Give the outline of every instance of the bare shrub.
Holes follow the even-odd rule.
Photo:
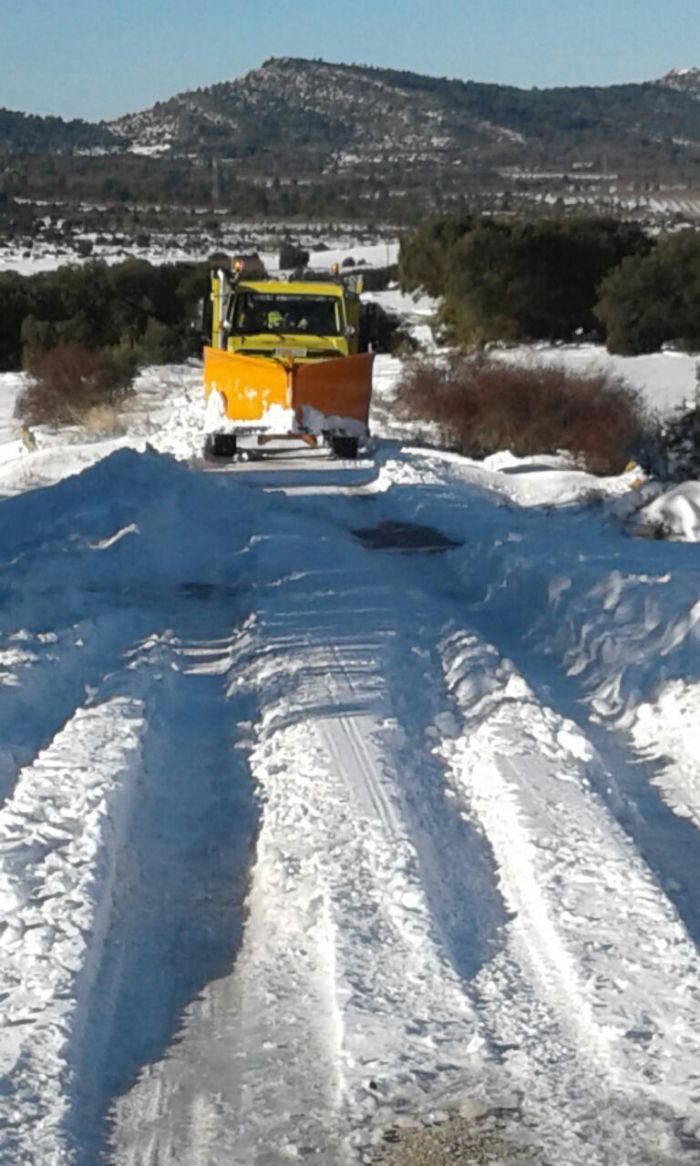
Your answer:
[[[105,404],[94,406],[87,410],[82,419],[82,423],[87,432],[94,436],[110,437],[123,435],[126,430],[124,421],[117,408],[112,405]]]
[[[134,370],[128,362],[116,360],[104,351],[95,351],[79,344],[66,344],[39,354],[33,363],[27,385],[18,397],[15,415],[28,425],[43,424],[81,424],[92,409],[103,406],[114,409],[130,391]]]
[[[437,423],[445,446],[477,459],[506,448],[517,456],[572,451],[595,474],[619,473],[644,440],[647,422],[637,393],[621,379],[602,371],[588,374],[574,373],[562,367],[539,365],[512,365],[481,355],[455,354],[442,364],[421,360],[410,361],[397,390],[396,405],[399,417]]]

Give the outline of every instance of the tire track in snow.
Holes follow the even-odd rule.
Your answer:
[[[143,1061],[164,1049],[177,1026],[180,1009],[206,980],[229,969],[240,931],[239,902],[255,823],[245,770],[232,752],[234,725],[226,694],[226,676],[235,657],[235,637],[204,640],[203,635],[230,625],[230,603],[206,605],[182,604],[180,625],[200,630],[184,642],[158,634],[124,652],[120,667],[104,678],[87,704],[74,710],[52,741],[21,771],[10,799],[0,811],[0,900],[2,904],[0,1000],[4,1022],[0,1035],[0,1162],[9,1166],[93,1166],[98,1161],[110,1095],[126,1085]]]
[[[310,1154],[327,1163],[356,1162],[399,1115],[420,1112],[451,1092],[485,1094],[489,1077],[478,1019],[464,981],[452,965],[429,899],[414,835],[421,810],[421,782],[438,767],[397,725],[395,686],[418,693],[425,679],[425,659],[413,652],[415,607],[397,612],[394,571],[348,543],[352,571],[314,571],[311,581],[300,572],[258,599],[258,615],[250,630],[250,660],[237,685],[256,694],[262,706],[250,761],[263,807],[242,948],[231,975],[206,989],[203,1001],[189,1009],[183,1042],[163,1066],[154,1067],[117,1107],[113,1159],[118,1166],[234,1161],[270,1166]],[[468,885],[469,854],[445,853],[440,819],[423,823],[423,850],[433,847],[432,878],[455,884],[449,866],[461,866]],[[449,801],[446,807],[463,839],[468,833]]]
[[[641,857],[648,865],[681,918],[696,946],[700,947],[700,833],[694,820],[681,815],[668,800],[659,779],[660,761],[643,755],[627,729],[592,712],[588,695],[571,675],[561,676],[553,696],[550,684],[543,683],[541,663],[531,657],[527,660],[528,676],[535,692],[543,690],[543,699],[548,700],[559,713],[578,727],[588,740],[597,761],[591,772],[591,781],[597,794],[635,846]],[[687,784],[684,791],[692,798],[692,784]]]
[[[286,888],[285,919],[291,914],[302,933],[275,946],[275,967],[285,969],[280,991],[267,1001],[278,1031],[286,1027],[278,1012],[298,998],[296,952],[304,949],[303,932],[313,918],[313,897],[306,908],[305,896],[319,896],[332,926],[332,954],[305,968],[308,979],[300,998],[320,992],[332,1001],[333,1012],[324,1016],[323,1025],[304,1024],[311,1033],[311,1060],[305,1048],[294,1046],[289,1065],[294,1079],[280,1063],[279,1048],[273,1047],[270,1071],[278,1096],[298,1092],[298,1076],[337,1081],[335,1106],[316,1105],[316,1122],[278,1126],[272,1134],[264,1117],[245,1148],[252,1162],[283,1162],[290,1138],[300,1153],[315,1151],[325,1161],[344,1161],[354,1145],[367,1144],[398,1111],[419,1107],[427,1081],[438,1076],[438,1063],[446,1081],[474,1084],[481,1042],[468,995],[436,946],[432,918],[426,902],[408,829],[393,806],[387,771],[392,765],[391,752],[381,745],[381,649],[364,630],[365,647],[355,648],[350,634],[342,646],[323,644],[324,633],[314,635],[307,673],[298,674],[294,698],[298,721],[264,736],[253,756],[254,770],[266,793],[261,845],[269,827],[278,854],[258,854],[258,866],[291,862],[295,882]],[[268,1114],[272,1099],[261,1091],[254,1108],[259,1115]],[[335,670],[330,703],[327,680],[329,665]],[[317,1084],[304,1090],[317,1099],[324,1097]],[[248,1016],[260,1015],[266,1008],[248,1008]],[[294,782],[296,797],[289,798],[289,778]],[[275,675],[266,671],[263,680],[266,688]],[[351,686],[341,682],[349,673],[355,679]],[[289,716],[288,695],[281,700]],[[256,928],[252,906],[250,928]]]
[[[58,733],[90,691],[97,690],[105,677],[116,669],[125,650],[133,643],[139,632],[134,620],[112,615],[81,621],[52,632],[31,632],[23,628],[8,635],[0,652],[0,666],[5,672],[0,677],[0,721],[3,727],[3,738],[0,750],[0,804],[9,795],[18,776]],[[148,621],[145,617],[142,622],[145,627]]]
[[[551,1097],[533,1096],[523,1106],[554,1156],[558,1144],[569,1162],[608,1163],[611,1154],[624,1163],[697,1161],[698,1110],[692,1100],[700,1091],[700,1038],[695,1036],[700,1018],[700,962],[675,913],[629,841],[595,793],[589,776],[597,764],[593,748],[576,726],[540,704],[521,676],[478,636],[455,632],[444,644],[446,676],[465,721],[463,737],[442,747],[456,783],[483,824],[499,866],[502,890],[514,916],[507,950],[479,980],[494,1036],[512,1049],[505,1054],[515,1082],[546,1081]],[[584,1158],[574,1149],[579,1136],[587,1138]],[[674,1036],[676,1023],[685,1036]]]
[[[697,956],[666,898],[595,792],[615,782],[584,732],[538,702],[512,669],[504,668],[494,687],[512,686],[506,704],[520,711],[509,732],[494,736],[499,765],[489,794],[489,766],[481,765],[484,798],[492,806],[490,818],[471,796],[465,804],[471,820],[483,826],[493,849],[507,906],[519,913],[507,930],[508,946],[475,981],[484,999],[484,1018],[495,1045],[504,1047],[504,1062],[512,1074],[515,1107],[521,1106],[537,1137],[544,1136],[552,1163],[593,1161],[581,1153],[581,1138],[586,1139],[586,1154],[606,1163],[615,1151],[620,1162],[690,1162],[700,1157],[694,1039],[685,1036],[678,1051],[675,1031],[698,1028]],[[411,562],[411,582],[433,587],[433,633],[440,608],[458,629],[467,619],[503,640],[510,633],[520,657],[534,665],[508,621],[503,626],[484,600],[465,608],[464,587],[448,556],[441,578],[428,565]],[[469,742],[490,713],[488,702],[497,654],[485,644],[483,656],[461,677],[460,695],[468,710],[467,728],[456,734],[446,717],[448,737],[440,751],[448,760],[460,752],[462,731]],[[549,822],[550,800],[541,793],[557,765],[573,770],[572,784],[581,786],[582,825],[575,814]],[[607,860],[610,881],[605,886],[610,934],[599,939],[600,919],[580,901],[600,887]],[[474,764],[460,764],[457,789],[472,788],[481,761],[477,749]],[[578,838],[565,861],[541,835],[549,826],[552,839]],[[375,517],[400,518],[395,497],[387,495],[374,504]],[[528,862],[528,850],[552,851],[552,869]],[[620,759],[603,728],[593,739],[603,738],[613,761]],[[631,919],[620,929],[616,906],[623,902]],[[532,772],[517,761],[526,745]],[[523,878],[518,864],[519,840],[524,842]],[[567,890],[575,901],[562,906],[559,898]],[[440,736],[446,718],[438,712],[437,731]],[[591,874],[589,851],[597,856]],[[456,700],[460,722],[465,711]]]
[[[134,653],[130,665],[142,690],[147,723],[143,737],[137,799],[125,826],[117,859],[117,882],[98,976],[86,1013],[85,1029],[77,1056],[92,1069],[75,1094],[72,1127],[75,1133],[76,1166],[91,1166],[99,1157],[108,1109],[118,1095],[131,1085],[137,1073],[158,1059],[176,1035],[185,1008],[209,981],[230,971],[240,939],[245,876],[256,826],[247,771],[234,748],[235,714],[226,697],[226,676],[236,656],[236,636],[213,638],[230,616],[214,601],[195,611],[182,610],[178,634],[155,635]]]
[[[152,1067],[114,1110],[113,1162],[121,1164],[174,1163],[263,1162],[287,1159],[282,1147],[294,1140],[300,1147],[323,1145],[324,1128],[318,1117],[338,1107],[337,1059],[332,1055],[336,1006],[328,985],[333,982],[333,946],[324,897],[317,884],[313,862],[304,868],[292,844],[281,854],[282,813],[293,835],[302,838],[305,822],[282,810],[266,791],[265,817],[277,819],[273,828],[263,826],[258,840],[255,870],[247,902],[247,920],[243,946],[232,974],[208,986],[202,1000],[187,1010],[181,1046],[171,1051],[166,1064]],[[302,747],[308,746],[308,733],[288,727],[283,734],[299,735]]]
[[[84,999],[91,989],[106,928],[106,914],[114,883],[115,871],[110,840],[126,813],[143,724],[143,711],[138,698],[115,694],[90,707],[79,707],[54,739],[20,774],[12,798],[0,812],[0,900],[4,912],[0,940],[0,993],[4,1022],[0,1038],[0,1125],[3,1131],[0,1162],[9,1166],[73,1163],[66,1128],[74,1073],[85,1070],[71,1059],[69,1045],[81,1025]]]
[[[443,947],[457,973],[468,982],[500,944],[500,931],[507,919],[494,882],[494,871],[490,853],[479,834],[464,819],[445,780],[444,765],[435,758],[435,741],[454,732],[457,724],[445,686],[441,658],[437,650],[438,633],[448,616],[429,588],[435,581],[436,564],[413,562],[413,585],[401,594],[410,602],[405,624],[394,616],[395,625],[385,639],[382,671],[394,679],[390,694],[391,714],[377,724],[360,727],[358,716],[347,719],[348,730],[366,753],[372,739],[390,748],[391,764],[362,767],[368,803],[384,823],[388,837],[407,835],[416,852],[420,882],[427,901],[438,944]],[[342,675],[346,685],[354,695],[352,672],[343,666],[342,656],[334,648],[334,670],[327,676],[331,692],[338,692],[337,675]],[[403,564],[381,557],[372,564],[398,588],[404,579]]]
[[[401,834],[400,820],[380,779],[381,761],[369,744],[373,733],[377,731],[376,717],[359,714],[341,715],[333,719],[333,732],[326,731],[327,727],[322,721],[321,726],[325,740],[338,772],[354,774],[361,802],[365,803],[363,809],[379,821],[388,839],[398,839]],[[326,674],[326,685],[332,705],[340,707],[351,696],[351,703],[359,707],[363,702],[338,646],[332,643],[330,649],[332,667]]]
[[[509,779],[496,770],[505,810],[512,785],[519,791],[509,814],[510,840],[495,817],[485,827],[499,866],[511,850],[510,877],[500,883],[510,908],[517,899],[518,867],[515,858],[518,839],[529,840],[535,852],[548,850],[537,834],[547,830],[549,803],[536,782],[551,780],[553,767],[571,765],[584,812],[570,864],[560,862],[561,886],[571,890],[575,902],[560,912],[556,876],[540,866],[529,886],[534,893],[507,931],[508,947],[476,981],[484,1000],[483,1015],[495,1043],[502,1046],[505,1066],[528,1122],[547,1142],[547,1163],[609,1161],[611,1152],[622,1163],[695,1161],[700,1154],[693,1030],[697,1027],[696,954],[664,895],[595,792],[609,781],[604,765],[593,764],[592,742],[553,710],[541,709],[537,732],[528,735],[530,711],[539,707],[530,693],[530,700],[511,701],[523,714],[500,744],[505,768],[528,740],[533,774],[521,769]],[[501,621],[497,572],[487,596],[455,572],[416,571],[412,560],[411,581],[433,588],[433,602],[460,627],[467,621],[495,633],[495,642],[512,637],[514,649],[531,613]],[[575,898],[601,886],[606,857],[613,876],[602,897],[611,936],[598,942],[599,918]],[[299,512],[332,514],[336,527],[344,512],[349,525],[364,526],[356,501],[345,499],[343,504],[298,506]],[[468,703],[474,710],[489,692],[489,669],[472,669]],[[395,491],[372,504],[375,520],[403,518]],[[563,816],[552,819],[552,838],[567,838],[577,820]],[[618,919],[619,904],[627,898],[631,894],[631,923]],[[486,700],[470,724],[470,733],[489,712]],[[603,857],[589,879],[589,851]],[[466,810],[477,825],[483,821],[470,800]],[[639,952],[639,964],[628,984],[626,977]],[[473,563],[480,553],[471,546],[465,561]],[[444,714],[437,712],[437,737],[442,734]],[[512,517],[500,523],[507,541]],[[403,595],[406,576],[397,579],[397,595]],[[520,800],[524,795],[530,814],[523,816]],[[516,584],[512,603],[522,598]],[[659,929],[660,941],[646,942]],[[651,1024],[647,1024],[647,1004],[651,1004]],[[410,487],[403,501],[413,500]]]

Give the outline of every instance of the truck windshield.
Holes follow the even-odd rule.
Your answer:
[[[241,292],[236,296],[233,310],[232,331],[240,335],[258,334],[267,332],[291,334],[296,333],[312,335],[332,336],[341,334],[340,297],[248,292]]]

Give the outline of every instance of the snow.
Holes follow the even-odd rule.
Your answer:
[[[309,405],[303,405],[301,409],[301,425],[304,430],[313,434],[320,435],[325,431],[330,431],[334,433],[350,437],[355,437],[360,441],[366,440],[368,433],[366,422],[356,419],[337,414],[325,414]]]
[[[401,292],[398,286],[390,286],[387,290],[364,293],[363,298],[368,301],[378,303],[384,310],[401,318],[422,352],[433,353],[437,351],[437,345],[434,336],[432,324],[437,312],[438,304],[436,300],[422,293],[409,294]]]
[[[331,247],[327,250],[310,252],[309,268],[330,268],[336,264],[341,267],[346,260],[352,260],[354,265],[363,266],[382,267],[394,265],[398,262],[399,244],[395,240],[385,242],[365,244],[355,243],[348,246],[339,246]]]
[[[661,767],[653,782],[663,791],[663,797],[677,815],[690,819],[696,828],[700,828],[700,816],[698,812],[700,801],[698,786],[700,782],[697,759],[700,748],[700,685],[697,680],[688,682],[682,679],[675,679],[662,685],[656,700],[641,704],[636,711],[632,730],[637,747],[646,755],[661,757]]]
[[[562,366],[575,372],[605,371],[621,377],[637,390],[648,407],[663,415],[693,400],[696,386],[697,356],[676,351],[667,351],[632,357],[626,357],[609,354],[602,346],[593,344],[567,345],[553,345],[539,344],[533,347],[517,346],[506,349],[492,348],[491,354],[501,359],[518,363],[531,360]]]
[[[465,716],[465,731],[443,747],[453,778],[491,839],[505,902],[514,915],[508,943],[497,959],[500,974],[496,989],[488,975],[483,988],[505,1041],[513,1042],[518,1022],[507,1002],[514,970],[531,964],[544,983],[542,1025],[575,1047],[587,1074],[587,1094],[611,1087],[624,1093],[636,1115],[636,1143],[657,1149],[664,1141],[664,1120],[652,1111],[659,1105],[684,1112],[694,1075],[689,1037],[697,1004],[698,956],[672,906],[657,895],[652,875],[621,827],[608,814],[596,791],[598,768],[605,781],[604,764],[580,729],[551,707],[543,707],[519,671],[476,636],[452,635],[444,646],[447,680]],[[547,1064],[554,1050],[529,1025],[518,1033],[513,1078],[517,1081],[525,1052],[540,1065],[540,1074],[571,1098],[577,1088],[563,1064]],[[618,1161],[628,1161],[627,1133],[604,1107],[597,1117],[597,1137],[604,1136],[607,1153]],[[574,1160],[576,1132],[567,1128],[577,1104],[564,1106],[557,1150],[564,1160]],[[625,904],[625,944],[619,942],[619,919],[605,904]],[[684,1055],[680,1055],[678,1031],[686,1032]],[[473,691],[473,675],[480,673],[480,692]],[[531,1090],[528,1073],[520,1087]],[[590,1120],[581,1113],[579,1131]]]
[[[690,542],[700,542],[700,482],[686,482],[664,492],[639,511],[639,521],[652,529],[657,529],[668,535],[672,535]]]
[[[17,437],[18,424],[14,418],[14,413],[17,397],[22,385],[22,378],[21,374],[5,373],[0,375],[0,450]]]
[[[5,1161],[49,1161],[52,1138],[45,1138],[42,1126],[62,1123],[67,1115],[68,1099],[63,1080],[67,1074],[66,1043],[75,1041],[79,1033],[81,1005],[90,991],[107,928],[114,864],[104,859],[115,855],[106,842],[122,821],[143,718],[137,701],[117,696],[93,708],[80,707],[44,750],[22,771],[11,800],[0,813],[0,847],[3,857],[0,891],[2,917],[0,991],[4,1004],[4,1023],[0,1051],[0,1074],[13,1082],[13,1107],[23,1115],[23,1130],[6,1121],[2,1154]]]
[[[309,455],[211,468],[201,460],[204,406],[199,363],[142,371],[120,437],[90,440],[78,429],[36,428],[32,454],[19,442],[11,408],[22,378],[0,376],[0,1093],[0,1165],[66,1166],[244,1162],[273,1166],[310,1157],[329,1166],[372,1161],[392,1129],[456,1112],[486,1115],[505,1141],[540,1166],[697,1162],[700,1151],[700,836],[699,483],[663,489],[634,468],[607,480],[585,473],[565,454],[520,459],[505,450],[480,463],[424,447],[390,415],[399,362],[377,356],[371,445],[354,464]],[[687,388],[694,361],[669,353],[628,365],[651,404],[666,409]],[[393,289],[381,295],[427,331],[431,304],[404,300]],[[629,522],[671,530],[673,539],[630,538]],[[426,554],[400,542],[409,524],[424,528]],[[550,359],[601,360],[601,352],[556,349]],[[373,551],[357,532],[375,531]]]
[[[227,213],[208,210],[201,213],[221,215],[221,230],[214,234],[199,224],[185,228],[175,234],[164,231],[147,232],[150,242],[143,244],[111,231],[101,239],[96,232],[70,235],[57,249],[55,243],[29,236],[0,246],[0,271],[12,271],[22,275],[51,271],[66,265],[80,266],[98,259],[108,263],[117,263],[129,258],[139,258],[155,264],[182,262],[204,262],[212,253],[223,251],[231,256],[256,250],[269,272],[277,271],[281,245],[290,239],[288,224],[273,222],[266,225],[234,221]],[[399,243],[393,235],[381,231],[369,232],[359,235],[356,228],[340,226],[329,230],[326,224],[311,224],[297,228],[295,237],[299,244],[310,253],[310,266],[328,272],[335,263],[342,268],[346,261],[364,266],[379,267],[393,265],[398,261]],[[82,256],[75,247],[79,240],[88,240],[94,244],[90,256]],[[140,153],[155,153],[156,147],[144,147]],[[85,206],[85,210],[103,210],[107,208]],[[324,243],[324,249],[318,250],[320,241]]]

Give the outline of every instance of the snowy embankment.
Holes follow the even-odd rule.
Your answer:
[[[327,1166],[371,1160],[386,1133],[458,1108],[477,1129],[499,1129],[500,1159],[554,1166],[697,1162],[700,1155],[700,836],[700,792],[695,763],[700,693],[698,546],[625,537],[621,524],[637,474],[596,480],[556,460],[498,457],[480,464],[383,439],[367,460],[246,465],[221,474],[186,465],[201,443],[200,370],[193,366],[144,375],[122,439],[99,443],[38,431],[36,453],[8,440],[0,449],[2,600],[0,611],[0,887],[2,914],[0,981],[0,1164],[74,1166],[241,1162],[278,1165],[312,1155]],[[377,369],[377,424],[387,426],[395,365],[381,357]],[[451,541],[443,553],[405,553],[440,543],[436,530]]]

